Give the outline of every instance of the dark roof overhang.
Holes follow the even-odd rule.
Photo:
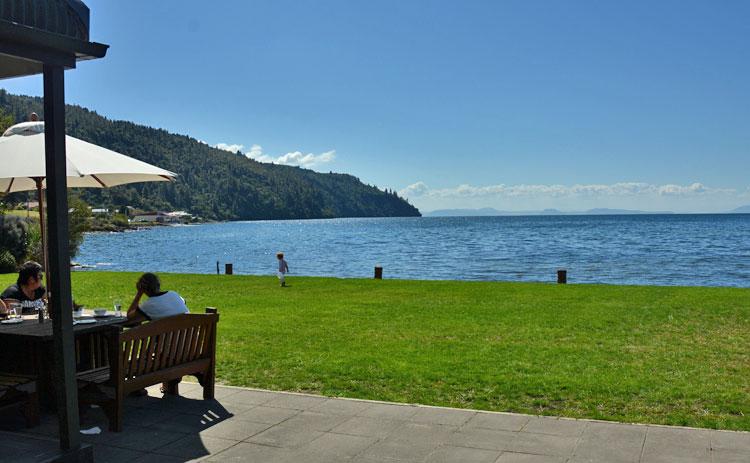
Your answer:
[[[14,0],[0,3],[0,79],[30,75],[41,73],[43,64],[51,64],[60,65],[66,68],[74,68],[77,61],[101,58],[105,56],[108,45],[88,41],[89,33],[89,10],[80,0],[47,0],[43,2],[36,0]]]

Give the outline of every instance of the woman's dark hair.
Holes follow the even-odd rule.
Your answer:
[[[33,277],[35,280],[40,278],[41,273],[43,268],[39,263],[32,261],[28,261],[20,266],[18,275],[17,284],[19,287],[27,284],[30,277]]]
[[[158,277],[153,273],[144,273],[139,279],[137,283],[137,288],[143,291],[147,296],[152,297],[160,292],[160,281]]]

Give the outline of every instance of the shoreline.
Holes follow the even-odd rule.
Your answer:
[[[292,280],[297,278],[311,280],[356,281],[370,281],[408,283],[483,284],[510,285],[530,285],[570,287],[635,288],[651,289],[656,288],[681,289],[727,289],[750,290],[750,286],[720,285],[658,285],[603,283],[588,282],[559,284],[553,281],[511,280],[448,279],[421,279],[385,278],[378,280],[371,277],[292,274],[287,274],[286,278]],[[200,273],[188,272],[158,271],[155,273],[166,275],[192,277],[207,277],[211,276],[224,278],[277,279],[275,273],[246,273],[238,272],[235,267],[233,275],[221,273],[209,272]],[[112,273],[137,275],[147,270],[134,270],[103,268],[98,268],[94,265],[77,263],[76,267],[71,264],[71,271],[82,273]]]

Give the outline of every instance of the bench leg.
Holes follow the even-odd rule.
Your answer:
[[[40,422],[39,405],[38,394],[35,392],[29,393],[23,405],[23,412],[25,419],[27,428],[38,426]]]
[[[109,430],[112,432],[121,432],[123,425],[123,400],[115,399],[102,406],[107,417],[109,422]]]
[[[203,388],[203,400],[213,400],[215,393],[215,384],[214,375],[209,372],[204,374],[197,374],[196,377]]]
[[[181,378],[163,383],[162,386],[163,392],[166,394],[175,395],[179,395],[179,383],[181,382]]]

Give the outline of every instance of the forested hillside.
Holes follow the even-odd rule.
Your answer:
[[[176,182],[145,183],[121,186],[107,189],[82,189],[81,196],[91,205],[97,207],[119,207],[127,205],[143,209],[184,210],[208,219],[231,220],[406,216],[419,216],[419,211],[395,193],[364,184],[351,175],[334,173],[324,174],[296,167],[257,162],[242,155],[213,148],[190,137],[123,121],[113,121],[81,107],[68,105],[66,109],[66,126],[68,134],[180,174]],[[14,117],[16,122],[24,121],[32,110],[44,118],[42,98],[11,95],[0,89],[0,108]]]

